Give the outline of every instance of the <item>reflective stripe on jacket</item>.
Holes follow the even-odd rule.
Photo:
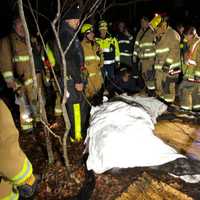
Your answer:
[[[104,64],[108,64],[107,63],[111,64],[117,62],[121,61],[120,60],[120,56],[119,45],[117,39],[112,37],[108,37],[104,39],[100,38],[96,38],[96,42],[100,45],[101,50],[102,49],[104,57]]]

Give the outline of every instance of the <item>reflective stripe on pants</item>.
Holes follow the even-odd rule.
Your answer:
[[[74,104],[73,107],[74,112],[74,116],[75,132],[75,139],[76,141],[80,141],[82,139],[81,132],[81,115],[80,104]]]
[[[175,98],[176,91],[175,90],[175,80],[176,76],[172,77],[169,76],[168,73],[164,72],[161,70],[156,70],[155,78],[156,80],[156,93],[159,97],[163,99],[167,102],[170,103],[174,102]]]

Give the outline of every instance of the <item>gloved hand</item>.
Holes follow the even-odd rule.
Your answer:
[[[162,68],[163,72],[164,72],[168,73],[169,71],[169,66],[165,64],[164,64]]]
[[[32,175],[29,179],[28,178],[24,184],[17,187],[17,188],[19,192],[19,194],[22,199],[26,199],[32,197],[35,193],[37,187],[40,180],[40,178],[41,177],[37,176]]]

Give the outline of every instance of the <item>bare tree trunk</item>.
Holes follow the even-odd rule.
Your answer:
[[[102,0],[97,0],[93,3],[91,3],[91,6],[88,12],[88,15],[84,17],[79,28],[70,42],[67,48],[63,50],[59,39],[59,23],[61,15],[61,0],[57,0],[57,13],[55,18],[51,24],[59,51],[61,56],[61,60],[63,71],[64,90],[63,94],[62,105],[63,116],[65,124],[65,132],[63,138],[62,144],[63,150],[63,156],[65,161],[65,165],[67,169],[68,172],[70,172],[70,167],[67,150],[67,140],[69,131],[71,127],[70,121],[68,115],[66,108],[67,98],[68,94],[66,77],[67,73],[67,66],[65,58],[65,56],[71,46],[81,27],[86,20],[93,15],[99,6],[101,4]],[[29,1],[28,0],[29,7],[33,16],[37,29],[40,34],[44,48],[45,50],[45,45],[40,31],[39,30],[39,26],[38,26],[36,17],[35,17],[31,6]],[[46,114],[41,118],[43,118],[41,121],[45,126],[48,130],[48,124],[46,118]],[[83,0],[79,0],[80,6],[80,7],[84,7],[84,2]],[[22,0],[17,0],[21,2],[21,7],[22,5]],[[87,5],[90,1],[91,0],[87,0]],[[47,139],[47,145],[50,143]],[[47,146],[47,150],[50,151],[49,148]],[[47,137],[49,133],[47,130],[46,130],[44,130],[48,132]],[[55,78],[54,76],[55,80],[57,80],[56,76]],[[56,136],[57,139],[60,136]],[[61,91],[59,86],[59,92],[60,91]],[[57,83],[58,87],[59,85],[57,81]],[[53,135],[55,136],[54,132]]]
[[[23,4],[22,0],[18,0],[18,2],[20,17],[21,19],[25,30],[26,36],[26,44],[28,48],[28,52],[29,52],[31,66],[30,67],[32,68],[33,86],[33,94],[36,100],[38,96],[39,98],[39,104],[41,112],[40,111],[41,117],[47,124],[47,120],[46,113],[44,103],[41,94],[41,87],[38,92],[37,82],[37,78],[35,70],[34,59],[33,57],[31,44],[30,40],[30,36],[27,25],[25,17],[23,8]],[[53,154],[51,141],[50,139],[48,130],[45,127],[44,130],[46,138],[47,150],[49,161],[49,163],[53,163]]]
[[[34,20],[37,30],[38,33],[42,43],[43,48],[46,54],[47,54],[47,51],[45,43],[43,37],[41,33],[40,28],[38,24],[38,22],[36,16],[34,14],[33,9],[29,0],[26,2],[28,2],[29,8]],[[62,94],[61,90],[57,77],[53,68],[52,66],[51,69],[50,67],[52,73],[57,87],[59,91],[59,94],[62,95],[61,92]],[[50,22],[49,19],[48,21]],[[36,13],[37,15],[37,12]]]
[[[27,45],[30,58],[30,60],[32,71],[33,80],[34,84],[33,83],[34,87],[34,95],[38,96],[37,95],[37,79],[35,69],[34,61],[33,57],[31,44],[30,40],[30,36],[27,25],[24,13],[23,4],[22,0],[18,0],[19,11],[20,17],[22,21],[25,31],[26,45]]]
[[[54,158],[53,154],[52,145],[48,129],[45,126],[44,129],[45,136],[47,151],[49,164],[52,164],[54,162]],[[41,120],[45,122],[45,124],[48,124],[47,115],[46,117],[46,112],[44,104],[44,101],[42,95],[41,88],[39,88],[39,99],[40,105],[39,103],[40,107],[40,114]]]
[[[58,22],[61,12],[61,7],[60,0],[57,0],[57,14],[54,20],[51,24],[55,37],[58,47],[61,57],[62,66],[63,70],[63,76],[64,88],[64,92],[62,102],[62,106],[63,116],[65,124],[65,132],[63,138],[63,156],[65,161],[65,165],[67,169],[68,172],[70,172],[70,167],[67,150],[67,140],[70,128],[71,128],[71,126],[70,122],[66,108],[67,96],[68,94],[66,76],[67,78],[67,66],[64,53],[62,48],[61,43],[59,39],[59,30],[57,33],[56,28],[56,23]]]

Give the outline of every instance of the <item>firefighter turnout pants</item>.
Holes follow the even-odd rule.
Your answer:
[[[155,74],[156,86],[156,92],[157,96],[164,100],[165,102],[169,103],[173,103],[175,101],[176,91],[176,82],[178,78],[178,75],[175,75],[171,76],[166,72],[165,72],[162,70],[156,70]]]
[[[180,96],[179,97],[181,109],[182,108],[186,110],[189,110],[200,111],[200,83],[188,81],[187,80],[183,80],[179,87],[179,92]]]
[[[19,137],[18,132],[15,126],[13,119],[9,110],[2,100],[0,100],[0,160],[1,158],[0,165],[0,200],[16,200],[20,197],[15,187],[24,184],[32,175],[32,166],[30,162],[22,150],[19,145],[18,138]]]
[[[103,81],[102,74],[100,70],[98,73],[98,71],[95,73],[89,73],[89,76],[87,80],[87,84],[85,90],[86,96],[91,99],[92,99],[93,96],[99,92],[102,87]]]
[[[89,110],[89,108],[88,104],[85,99],[83,93],[75,91],[74,81],[72,80],[68,80],[67,83],[68,88],[69,96],[67,100],[67,105],[66,105],[69,118],[71,124],[71,128],[69,134],[72,142],[73,141],[77,141],[77,142],[81,141],[83,137],[83,133],[85,133],[86,129],[86,122]]]

